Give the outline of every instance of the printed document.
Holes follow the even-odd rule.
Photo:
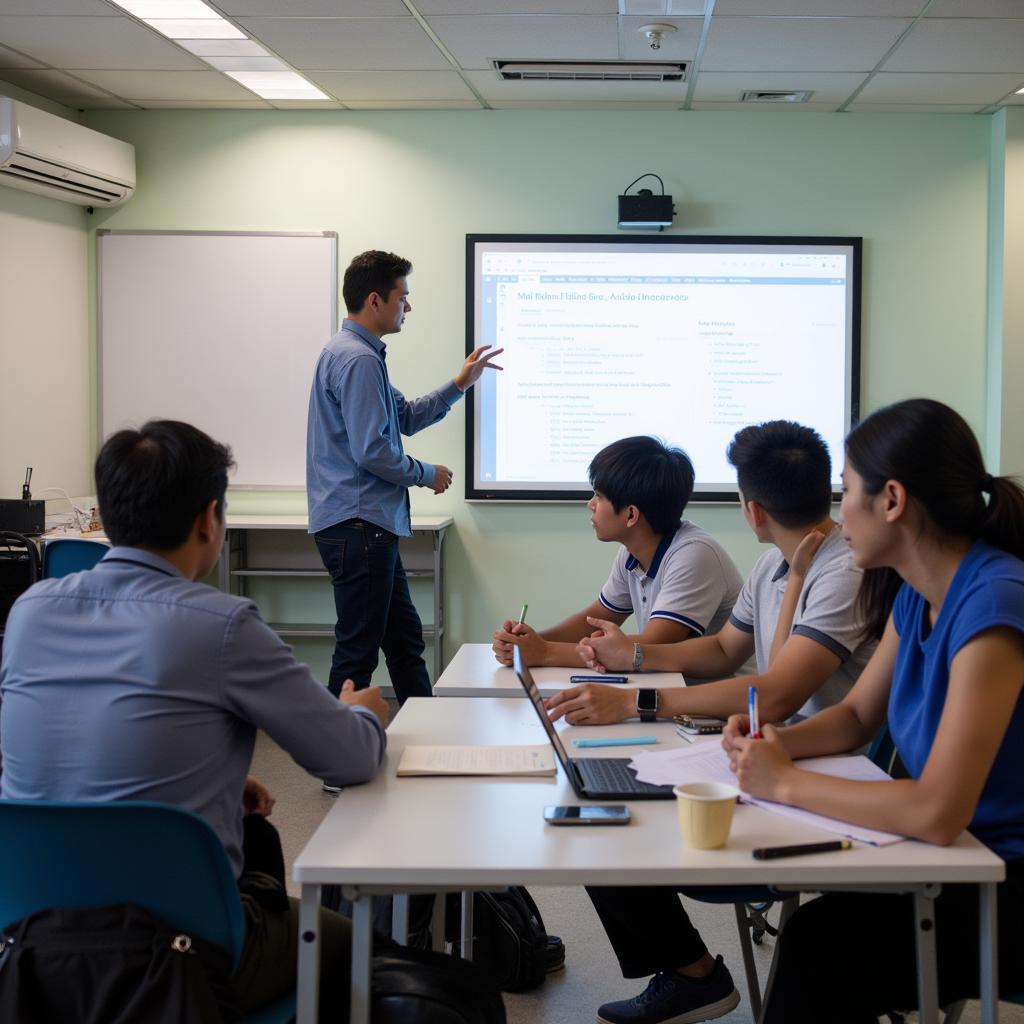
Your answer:
[[[458,746],[409,746],[404,749],[397,770],[397,776],[428,776],[443,775],[478,776],[554,776],[556,772],[553,752],[549,744],[534,745]]]

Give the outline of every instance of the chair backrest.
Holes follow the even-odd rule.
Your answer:
[[[139,801],[84,803],[36,801],[0,801],[0,927],[44,908],[97,906],[117,902],[132,902],[153,912],[175,927],[223,946],[237,963],[245,934],[238,887],[222,844],[207,822],[192,812],[172,805]]]
[[[40,578],[40,568],[38,550],[34,541],[21,534],[10,531],[0,531],[0,633],[1,635],[10,609],[17,597]]]
[[[109,550],[109,546],[103,542],[82,538],[63,537],[47,541],[44,545],[42,571],[43,578],[54,578],[93,568]]]

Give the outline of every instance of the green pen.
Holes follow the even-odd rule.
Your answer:
[[[527,612],[528,606],[525,602],[522,607],[520,615],[517,624],[524,624]]]

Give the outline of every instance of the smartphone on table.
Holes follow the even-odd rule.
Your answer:
[[[723,732],[726,721],[718,718],[683,714],[674,716],[672,720],[676,723],[678,731],[690,734],[714,734]]]
[[[552,825],[622,825],[630,822],[630,811],[626,805],[604,805],[558,806],[549,805],[544,808],[544,821]]]

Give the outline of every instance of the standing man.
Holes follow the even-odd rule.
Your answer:
[[[328,342],[317,363],[310,397],[307,436],[307,487],[310,529],[332,582],[337,615],[336,642],[328,686],[336,696],[347,678],[353,679],[358,690],[368,685],[382,649],[399,704],[411,696],[431,696],[431,686],[423,656],[422,624],[411,599],[398,548],[398,537],[411,535],[408,487],[421,486],[442,494],[452,483],[451,469],[419,460],[404,453],[401,434],[411,435],[442,419],[502,350],[483,345],[472,352],[454,379],[421,398],[409,401],[389,382],[383,337],[400,331],[410,309],[408,279],[412,263],[392,253],[370,250],[354,258],[344,275],[343,293],[347,314],[340,331]]]

